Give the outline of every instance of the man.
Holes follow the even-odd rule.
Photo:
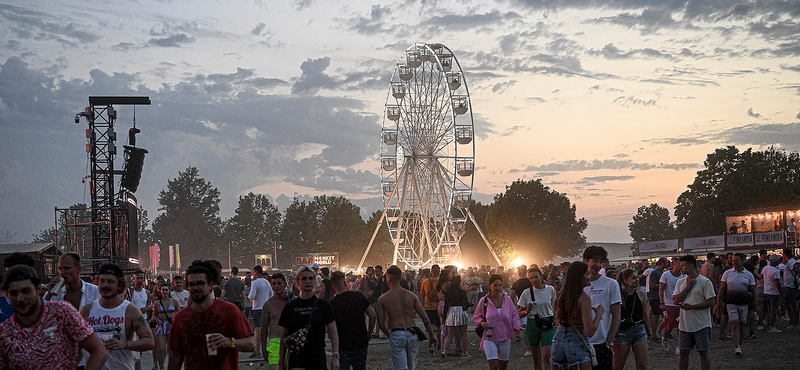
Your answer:
[[[376,321],[376,313],[362,293],[348,290],[345,281],[345,275],[340,271],[334,271],[331,277],[331,283],[335,295],[331,300],[331,304],[334,308],[339,341],[340,369],[345,370],[366,370],[368,347]],[[369,324],[365,324],[364,315],[368,316]]]
[[[173,284],[174,290],[170,292],[170,297],[176,299],[179,303],[180,309],[186,308],[190,296],[189,291],[184,289],[185,282],[183,276],[177,274],[173,279]]]
[[[260,335],[262,324],[262,310],[264,303],[274,295],[274,293],[269,282],[266,278],[262,266],[254,266],[253,270],[255,279],[251,282],[251,289],[248,298],[252,303],[252,314],[254,331],[256,332],[255,341],[256,348],[249,358],[258,358],[262,356],[259,352],[261,346],[260,344],[261,340]]]
[[[176,313],[174,317],[169,340],[169,370],[180,370],[183,365],[185,369],[239,369],[239,351],[250,352],[254,350],[253,331],[241,311],[233,304],[215,299],[210,295],[212,288],[220,283],[220,271],[213,261],[195,261],[186,272],[186,281],[189,288],[191,301],[187,308]]]
[[[103,369],[112,370],[121,369],[134,370],[136,361],[132,351],[148,351],[154,348],[155,340],[147,322],[138,308],[122,298],[126,285],[124,273],[117,264],[108,263],[101,266],[98,274],[99,290],[102,297],[96,301],[83,306],[80,312],[83,317],[99,336],[106,350],[109,354]],[[134,339],[134,333],[136,334],[138,339]]]
[[[777,267],[783,258],[779,255],[774,254],[769,256],[770,264],[763,268],[762,273],[764,284],[764,291],[765,301],[767,308],[767,322],[770,333],[782,333],[782,330],[777,329],[776,324],[780,313],[781,289],[781,278]]]
[[[722,276],[718,295],[719,299],[715,307],[715,311],[722,310],[722,300],[726,305],[732,338],[735,348],[734,355],[737,357],[743,357],[741,346],[744,338],[743,333],[743,325],[747,323],[748,313],[748,305],[751,303],[756,304],[757,297],[755,287],[756,283],[753,274],[746,270],[743,265],[746,257],[741,253],[735,253],[733,260],[733,268],[725,272]]]
[[[378,283],[373,291],[370,301],[372,303],[376,303],[378,299],[381,295],[389,290],[389,286],[386,281],[386,275],[382,273],[382,269],[380,266],[376,266],[375,272],[378,279]],[[405,289],[410,291],[410,285],[406,280],[402,278],[402,271],[401,273],[401,278],[399,282],[400,286]]]
[[[222,296],[225,301],[232,303],[243,311],[243,302],[245,286],[243,281],[237,276],[239,271],[238,266],[231,266],[230,277],[225,283]]]
[[[648,298],[650,309],[650,314],[649,319],[651,324],[650,326],[654,333],[652,340],[657,340],[658,338],[657,334],[658,322],[663,312],[660,307],[660,299],[659,282],[666,266],[669,263],[666,257],[662,257],[657,260],[655,267],[648,276],[646,287],[647,298]]]
[[[366,275],[361,278],[358,283],[358,291],[362,293],[365,297],[369,298],[371,296],[372,292],[377,283],[377,279],[375,277],[375,270],[372,266],[368,266],[366,271]]]
[[[325,335],[326,330],[330,337],[332,354],[330,366],[332,370],[339,370],[339,338],[333,309],[330,303],[313,295],[317,284],[317,273],[309,266],[301,266],[296,272],[296,279],[300,286],[300,292],[299,297],[287,303],[281,313],[278,325],[283,326],[280,348],[279,369],[326,369]],[[287,349],[285,341],[286,336],[308,327],[306,343],[298,352],[289,354],[288,365],[286,361]]]
[[[794,259],[794,248],[792,247],[782,249],[782,258],[784,263],[779,265],[779,269],[781,276],[781,284],[783,295],[782,302],[787,312],[789,318],[789,322],[786,326],[787,329],[798,326],[797,283],[797,278],[792,270],[797,261]]]
[[[100,370],[106,360],[107,354],[97,334],[87,325],[78,312],[70,303],[61,301],[51,302],[41,300],[38,294],[39,278],[35,270],[28,265],[15,265],[6,272],[2,287],[15,311],[14,317],[0,324],[0,369],[74,369],[78,366],[79,346],[89,352],[84,368],[88,370]]]
[[[434,331],[439,333],[440,322],[438,313],[439,301],[437,290],[436,288],[438,284],[441,271],[439,264],[434,264],[431,268],[431,276],[423,281],[421,285],[420,294],[423,298],[424,302],[423,307],[428,318],[432,325]],[[431,349],[438,351],[439,347]]]
[[[522,295],[522,293],[532,285],[530,281],[527,277],[527,270],[528,270],[526,265],[523,264],[517,267],[517,279],[512,285],[512,289],[515,293],[518,300]]]
[[[739,228],[739,234],[744,234],[749,233],[748,227],[745,220],[741,220],[741,224]]]
[[[695,256],[687,255],[680,258],[681,269],[684,275],[676,284],[673,301],[680,304],[679,335],[678,347],[679,351],[679,370],[687,370],[689,365],[689,353],[693,348],[697,350],[700,356],[701,370],[711,370],[709,351],[711,338],[711,330],[712,324],[709,309],[714,306],[715,296],[713,285],[709,279],[697,273]]]
[[[332,284],[330,277],[330,268],[324,267],[320,269],[321,284],[320,287],[320,292],[319,297],[324,299],[330,301],[333,296]]]
[[[391,357],[394,370],[415,370],[419,343],[418,335],[409,329],[415,328],[415,316],[419,315],[422,319],[428,332],[429,348],[436,348],[438,342],[432,328],[431,322],[427,318],[424,309],[415,294],[404,288],[400,284],[402,271],[396,266],[392,266],[387,269],[385,280],[389,288],[387,292],[379,297],[377,303],[377,316],[378,324],[382,332],[389,337]]]
[[[84,281],[80,277],[82,267],[80,258],[77,254],[70,252],[63,255],[59,258],[58,265],[58,275],[51,280],[48,287],[48,292],[45,297],[46,300],[59,301],[64,301],[68,302],[77,310],[86,304],[94,301],[100,298],[100,294],[97,286]],[[49,293],[59,280],[59,276],[64,279],[64,284],[60,291],[54,296]]]
[[[592,299],[592,307],[602,305],[605,311],[604,317],[594,335],[589,339],[588,343],[594,346],[598,363],[592,370],[613,370],[613,355],[611,343],[614,339],[618,330],[621,319],[621,294],[618,282],[599,273],[608,255],[604,248],[596,246],[588,246],[583,253],[583,262],[589,266],[591,285],[584,288],[584,292]]]
[[[287,284],[285,276],[278,271],[271,276],[271,284],[274,294],[264,305],[261,310],[262,322],[260,333],[262,354],[272,370],[278,370],[280,357],[280,342],[283,330],[278,324],[282,311],[286,304],[294,298],[287,288]]]
[[[134,286],[126,290],[125,293],[124,298],[128,300],[144,314],[145,319],[148,319],[152,309],[152,299],[149,290],[145,288],[145,274],[141,269],[134,271]]]
[[[713,265],[714,261],[716,258],[716,254],[713,252],[708,252],[706,256],[706,260],[705,262],[701,267],[700,274],[710,279],[711,279],[713,271],[714,266]]]
[[[670,339],[672,330],[678,326],[678,317],[680,314],[680,308],[674,302],[672,298],[674,293],[675,285],[680,278],[684,277],[681,271],[680,262],[678,258],[672,258],[672,270],[663,273],[659,281],[659,308],[665,312],[666,316],[664,324],[664,333],[662,339],[662,345],[665,350],[669,350],[668,341]]]

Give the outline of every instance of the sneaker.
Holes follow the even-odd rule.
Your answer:
[[[675,353],[676,355],[680,355],[680,349],[677,347],[676,346]]]
[[[787,325],[786,324],[785,329],[792,329],[795,327],[792,325]]]
[[[468,353],[467,354],[466,352],[462,354],[461,357],[464,358],[469,358],[473,357]]]
[[[741,348],[742,347],[737,346],[735,350],[734,355],[737,357],[742,357],[743,355]]]
[[[782,333],[783,331],[776,328],[776,327],[772,327],[769,329],[769,333]]]
[[[529,350],[525,352],[523,356],[526,357],[530,356],[532,355],[530,350]]]
[[[758,338],[755,333],[751,332],[750,333],[746,338],[745,336],[744,340],[753,340]]]
[[[447,357],[447,353],[444,351],[441,352],[441,357],[442,359],[446,359]]]
[[[757,330],[763,330],[764,328],[764,326],[763,325],[759,325],[758,327],[757,325]]]
[[[662,336],[661,345],[662,343],[662,348],[666,351],[670,350],[669,349],[668,341],[667,338],[663,337]]]
[[[252,359],[258,358],[261,358],[261,354],[257,352],[253,352],[250,356],[247,356]]]

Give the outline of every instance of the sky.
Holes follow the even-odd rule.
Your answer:
[[[487,203],[514,180],[543,179],[544,184],[568,196],[589,224],[585,234],[590,242],[630,242],[627,226],[639,206],[657,203],[672,210],[678,197],[693,180],[707,154],[723,146],[800,150],[800,1],[695,0],[455,1],[333,1],[307,0],[277,1],[52,1],[0,1],[0,243],[30,241],[38,231],[53,226],[54,208],[88,202],[85,120],[75,125],[73,116],[87,106],[89,95],[149,95],[153,105],[136,107],[137,145],[148,150],[137,198],[153,220],[158,213],[158,192],[190,165],[221,191],[221,217],[232,217],[239,197],[250,192],[267,194],[283,208],[296,196],[344,195],[361,207],[364,215],[382,207],[379,164],[380,134],[389,82],[399,57],[414,42],[443,43],[455,53],[469,87],[476,137],[473,199]],[[133,106],[118,106],[119,151],[135,118]]]

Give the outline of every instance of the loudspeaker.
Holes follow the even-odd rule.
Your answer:
[[[148,151],[146,149],[129,146],[124,146],[125,152],[125,164],[121,182],[121,186],[132,192],[136,192],[140,181],[145,155]]]

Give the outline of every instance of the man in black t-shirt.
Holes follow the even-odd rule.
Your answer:
[[[302,266],[297,270],[296,279],[300,286],[300,296],[285,305],[278,323],[283,329],[283,335],[281,339],[279,365],[281,370],[286,368],[285,363],[286,349],[285,340],[288,335],[306,327],[311,322],[305,346],[298,352],[289,354],[288,368],[327,369],[325,347],[325,340],[326,328],[330,336],[332,349],[331,368],[335,370],[339,368],[339,338],[332,306],[330,302],[316,297],[313,292],[317,284],[316,274],[310,266]]]
[[[522,295],[526,288],[527,289],[532,285],[530,281],[527,277],[527,266],[523,264],[523,265],[518,266],[517,271],[517,280],[513,283],[512,288],[516,295],[517,301]]]
[[[376,321],[376,313],[362,293],[354,291],[349,291],[345,283],[345,276],[341,271],[332,272],[331,279],[334,296],[331,300],[336,316],[336,325],[340,342],[340,369],[345,370],[366,370],[368,346]],[[369,325],[365,324],[364,313],[369,317]]]

